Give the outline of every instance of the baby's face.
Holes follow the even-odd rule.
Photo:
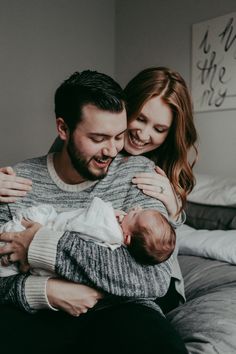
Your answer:
[[[133,208],[125,215],[121,224],[122,229],[125,234],[132,234],[134,230],[135,225],[139,224],[144,219],[145,215],[145,210],[141,210],[143,209],[139,206],[137,206]]]
[[[156,226],[156,221],[157,215],[155,210],[144,210],[140,207],[136,207],[132,209],[131,209],[124,218],[121,224],[122,229],[124,234],[128,234],[132,235],[133,232],[137,231],[137,228],[141,227],[145,227],[147,225],[153,225],[153,222]]]

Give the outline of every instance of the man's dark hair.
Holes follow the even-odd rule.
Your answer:
[[[96,71],[87,70],[80,73],[76,72],[73,74],[58,87],[55,94],[55,112],[56,118],[62,117],[70,130],[70,132],[73,132],[77,124],[81,121],[82,109],[86,104],[92,104],[102,110],[119,113],[124,109],[125,105],[124,94],[122,89],[119,84],[107,75]]]

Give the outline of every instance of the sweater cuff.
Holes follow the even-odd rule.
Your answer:
[[[57,248],[58,242],[64,233],[64,231],[60,232],[61,231],[55,231],[42,227],[36,234],[31,243],[28,252],[28,261],[31,268],[35,269],[39,268],[53,272],[55,271],[55,267],[57,252]]]
[[[30,276],[26,279],[25,286],[25,293],[26,299],[30,307],[35,310],[44,309],[50,309],[56,311],[57,311],[57,309],[51,306],[48,300],[46,290],[47,282],[50,277],[34,276]]]

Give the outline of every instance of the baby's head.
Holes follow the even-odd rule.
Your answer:
[[[168,259],[174,251],[176,240],[176,235],[174,229],[163,215],[159,212],[157,210],[151,209],[142,210],[141,208],[137,208],[130,211],[124,218],[121,224],[124,236],[124,242],[127,246],[132,256],[140,263],[152,265],[162,262]]]

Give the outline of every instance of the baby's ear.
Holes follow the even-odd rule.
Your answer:
[[[125,235],[124,236],[124,243],[125,245],[129,245],[131,242],[131,235],[129,234],[130,235],[127,234]]]

